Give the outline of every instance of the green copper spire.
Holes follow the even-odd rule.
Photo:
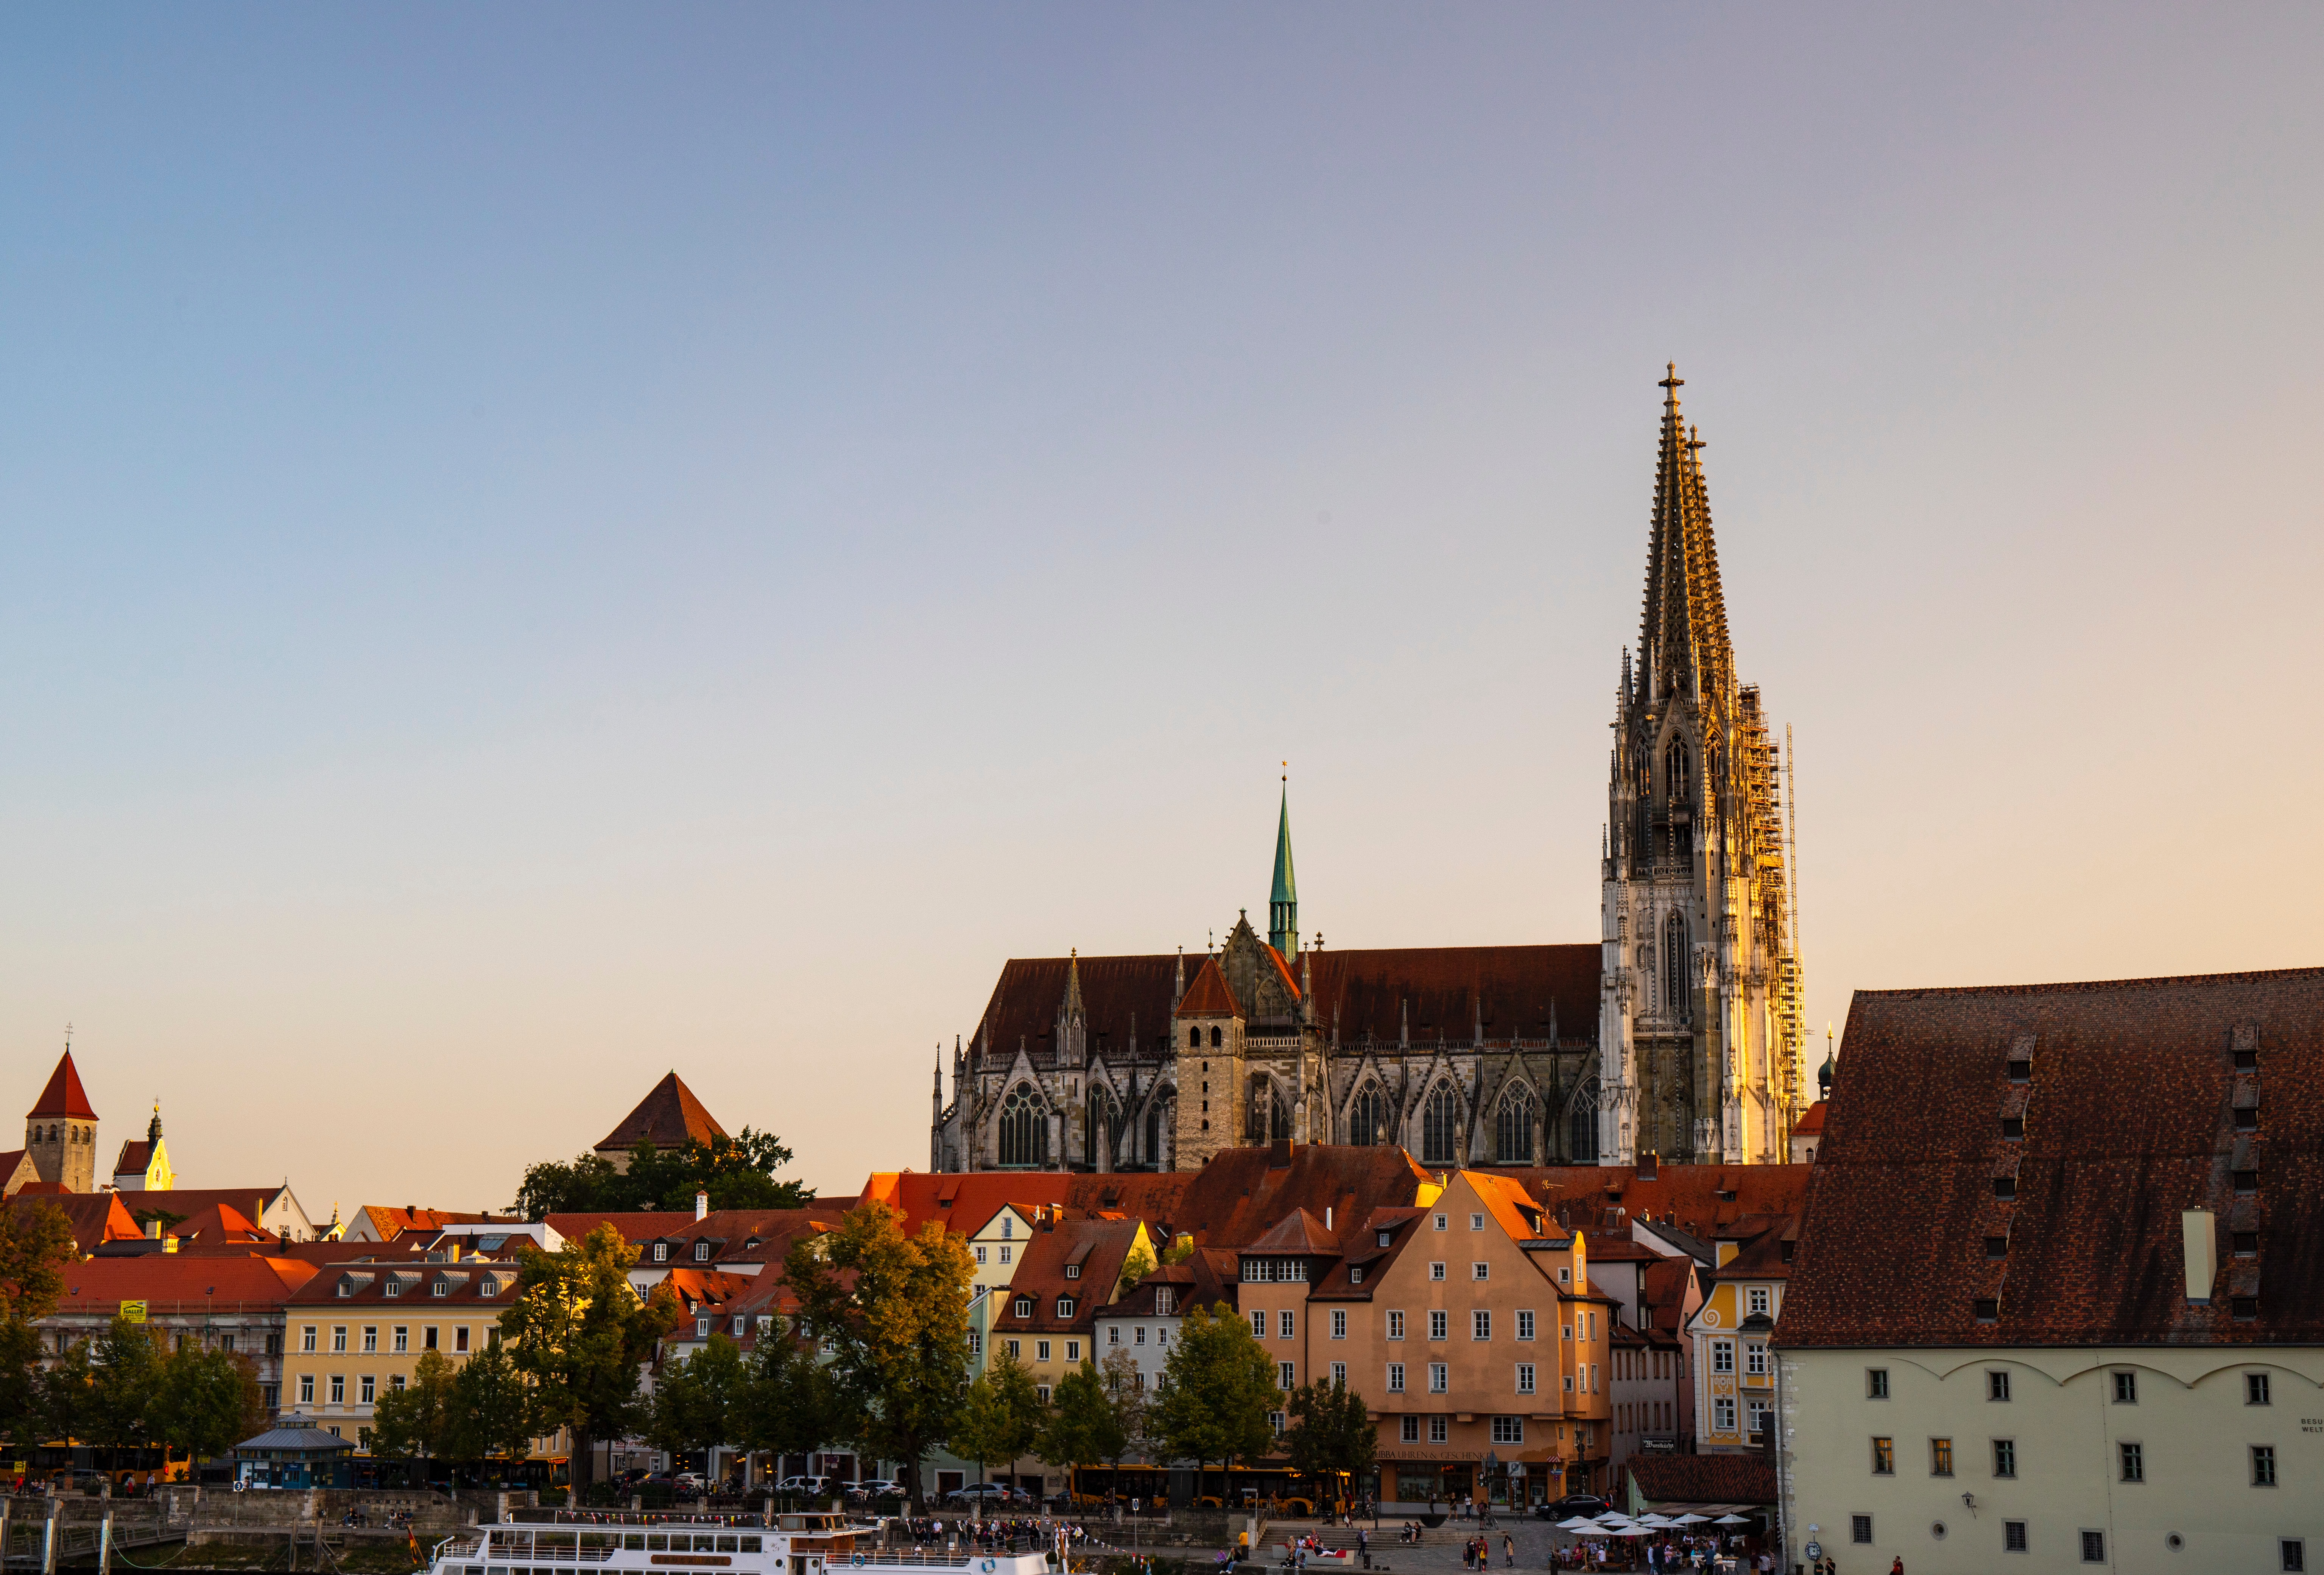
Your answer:
[[[1287,807],[1287,762],[1285,773],[1270,903],[1270,943],[1287,957],[1298,950],[1297,904]]]

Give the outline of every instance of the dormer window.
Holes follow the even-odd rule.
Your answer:
[[[2024,1124],[2023,1116],[2004,1116],[2001,1121],[2001,1134],[2005,1140],[2021,1140],[2024,1135]]]
[[[1070,1319],[1074,1314],[1076,1303],[1074,1298],[1062,1296],[1056,1299],[1056,1316],[1061,1319]]]
[[[695,1245],[694,1258],[696,1263],[708,1262],[710,1255],[710,1243],[706,1241],[697,1241]]]
[[[1351,1265],[1349,1269],[1349,1280],[1351,1284],[1361,1283],[1363,1280],[1364,1271],[1362,1265]]]
[[[1081,1275],[1081,1265],[1071,1264],[1065,1266],[1065,1277],[1068,1279],[1078,1279]]]
[[[697,1317],[696,1323],[696,1339],[706,1339],[710,1333],[712,1320],[706,1316]]]
[[[1155,1311],[1157,1316],[1168,1316],[1173,1313],[1175,1303],[1174,1291],[1167,1286],[1157,1288],[1155,1298]]]
[[[1020,1296],[1014,1299],[1013,1309],[1015,1316],[1021,1318],[1028,1318],[1033,1315],[1034,1304],[1032,1298],[1026,1296]]]
[[[2031,1061],[2025,1058],[2013,1058],[2007,1063],[2007,1076],[2010,1082],[2016,1084],[2029,1083],[2031,1075]]]
[[[1391,1245],[1392,1237],[1392,1232],[1383,1228],[1376,1233],[1376,1246],[1382,1247],[1386,1247]]]
[[[383,1287],[383,1294],[388,1297],[400,1297],[403,1284],[398,1278],[391,1277]]]
[[[432,1283],[432,1294],[438,1297],[446,1296],[448,1292],[449,1285],[447,1281],[440,1277]]]
[[[669,1256],[669,1243],[659,1241],[653,1244],[653,1260],[658,1263],[666,1262]]]

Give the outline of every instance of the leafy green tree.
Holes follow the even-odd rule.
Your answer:
[[[144,1446],[152,1438],[150,1413],[159,1388],[161,1361],[155,1339],[146,1328],[118,1312],[90,1349],[91,1380],[85,1440],[107,1451],[108,1464],[117,1465],[119,1450]]]
[[[147,1419],[149,1437],[198,1463],[217,1458],[236,1444],[263,1431],[263,1400],[252,1363],[240,1354],[206,1349],[190,1340],[161,1360]]]
[[[1160,1259],[1161,1265],[1166,1267],[1174,1266],[1186,1261],[1194,1255],[1195,1245],[1191,1235],[1181,1233],[1163,1250]]]
[[[966,1244],[930,1219],[918,1237],[906,1237],[896,1212],[875,1201],[853,1209],[834,1230],[797,1240],[785,1260],[786,1284],[798,1300],[799,1326],[827,1353],[836,1392],[852,1423],[852,1439],[865,1453],[907,1465],[912,1509],[922,1507],[921,1461],[945,1441],[961,1408],[968,1386],[967,1308],[973,1264]]]
[[[735,1438],[734,1422],[747,1388],[747,1370],[738,1345],[724,1334],[713,1334],[701,1350],[682,1360],[666,1362],[652,1395],[644,1437],[656,1448],[675,1456],[707,1451]]]
[[[675,1294],[666,1283],[656,1286],[651,1300],[641,1298],[626,1276],[640,1255],[610,1224],[602,1224],[579,1241],[568,1241],[554,1254],[528,1246],[521,1249],[516,1303],[501,1317],[502,1331],[513,1345],[513,1366],[531,1385],[540,1434],[569,1429],[574,1485],[585,1488],[591,1478],[591,1447],[599,1438],[632,1436],[642,1428],[646,1410],[639,1396],[641,1367],[680,1315]]]
[[[1282,1441],[1293,1468],[1299,1472],[1335,1478],[1342,1473],[1360,1478],[1370,1474],[1377,1465],[1378,1435],[1362,1396],[1339,1381],[1305,1384],[1293,1391],[1286,1406],[1294,1422]],[[1335,1485],[1333,1496],[1341,1496]]]
[[[991,1464],[1015,1460],[1033,1450],[1043,1423],[1043,1406],[1030,1371],[1017,1358],[1001,1348],[969,1387],[951,1433],[950,1445],[955,1456],[979,1462],[981,1480],[989,1476]]]
[[[1130,1348],[1114,1347],[1102,1365],[1108,1402],[1114,1412],[1119,1427],[1120,1447],[1108,1457],[1118,1476],[1122,1460],[1132,1456],[1146,1458],[1149,1446],[1148,1396],[1139,1382],[1139,1368]]]
[[[70,1228],[62,1212],[44,1200],[34,1197],[0,1209],[0,1436],[23,1449],[52,1435],[46,1430],[42,1337],[33,1325],[52,1311],[64,1286],[64,1271],[78,1257]]]
[[[1077,1468],[1101,1460],[1117,1461],[1128,1446],[1128,1432],[1094,1362],[1084,1358],[1077,1369],[1063,1377],[1054,1389],[1052,1403],[1036,1441],[1035,1452],[1047,1463],[1066,1468],[1069,1486]]]
[[[847,1410],[828,1367],[821,1361],[815,1343],[800,1335],[794,1320],[785,1319],[759,1335],[753,1354],[746,1367],[742,1390],[730,1409],[735,1442],[749,1450],[781,1455],[808,1453],[851,1432]]]
[[[1211,1311],[1197,1306],[1188,1311],[1165,1366],[1163,1387],[1149,1407],[1152,1427],[1169,1457],[1195,1460],[1199,1495],[1202,1468],[1210,1461],[1254,1460],[1265,1457],[1274,1441],[1268,1416],[1277,1396],[1273,1361],[1236,1312],[1222,1302]]]
[[[707,1192],[712,1209],[768,1209],[802,1208],[812,1200],[812,1191],[801,1182],[775,1181],[775,1173],[792,1162],[793,1153],[775,1135],[747,1128],[733,1137],[720,1135],[666,1151],[642,1141],[632,1152],[626,1172],[601,1154],[583,1153],[568,1163],[545,1161],[527,1167],[515,1204],[526,1218],[539,1220],[550,1212],[690,1210],[697,1192]]]
[[[74,1340],[40,1376],[36,1383],[39,1400],[37,1422],[44,1440],[88,1439],[90,1435],[93,1412],[93,1371],[88,1340]]]
[[[42,1353],[39,1332],[27,1323],[10,1320],[0,1321],[0,1438],[17,1446],[20,1451],[43,1441]]]
[[[375,1406],[370,1447],[374,1454],[391,1459],[429,1459],[446,1456],[447,1434],[453,1426],[456,1370],[441,1351],[427,1350],[420,1357],[408,1384],[380,1394]]]
[[[1118,1301],[1123,1297],[1148,1274],[1153,1273],[1157,1265],[1154,1256],[1142,1239],[1125,1256],[1114,1292],[1114,1299]]]
[[[534,1388],[504,1342],[493,1342],[460,1365],[452,1381],[444,1431],[445,1453],[455,1459],[482,1462],[499,1458],[519,1462],[530,1454],[538,1408]],[[576,1480],[581,1479],[585,1456],[576,1446],[573,1455]]]

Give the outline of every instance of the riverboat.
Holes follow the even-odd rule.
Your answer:
[[[907,1547],[884,1546],[881,1527],[832,1513],[663,1515],[606,1512],[540,1522],[503,1522],[476,1527],[437,1545],[429,1575],[674,1575],[716,1571],[737,1575],[918,1575],[949,1570],[963,1575],[1050,1575],[1047,1551],[990,1551],[955,1537],[941,1544]]]

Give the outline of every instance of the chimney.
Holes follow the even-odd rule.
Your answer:
[[[1324,1221],[1326,1231],[1333,1230],[1333,1209],[1332,1205],[1327,1204]]]
[[[1642,1158],[1637,1167],[1637,1179],[1644,1181],[1653,1181],[1658,1179],[1658,1152],[1650,1150]]]
[[[161,1221],[158,1217],[146,1220],[144,1227],[144,1236],[151,1240],[160,1240],[161,1237]]]
[[[695,1201],[695,1218],[699,1221],[705,1218],[709,1211],[709,1201],[706,1191],[697,1191]]]
[[[1290,1138],[1270,1140],[1268,1167],[1271,1170],[1287,1168],[1291,1163],[1294,1144]]]
[[[2186,1300],[2192,1304],[2209,1304],[2217,1273],[2217,1246],[2213,1213],[2206,1209],[2182,1211]]]
[[[163,1237],[163,1253],[168,1254],[176,1254],[179,1250],[180,1239],[176,1235],[172,1234]]]

